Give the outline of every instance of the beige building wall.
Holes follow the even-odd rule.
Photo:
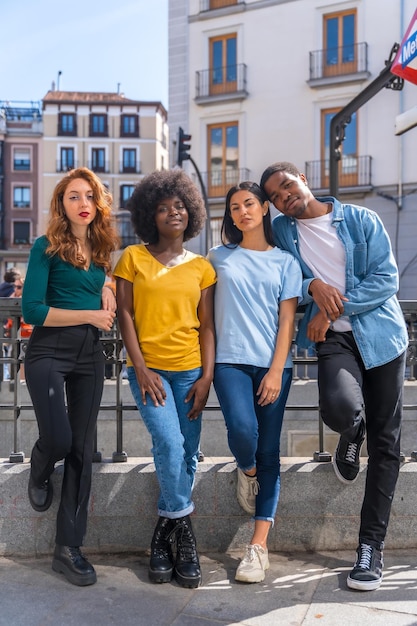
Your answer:
[[[160,102],[146,102],[129,100],[120,94],[61,92],[48,92],[43,101],[44,129],[44,174],[43,217],[42,224],[45,229],[49,211],[49,204],[53,189],[64,173],[62,154],[63,149],[73,149],[75,167],[85,166],[95,170],[113,195],[115,213],[123,208],[122,195],[121,191],[123,186],[133,187],[146,173],[166,167],[168,162],[168,136],[167,113]],[[105,115],[107,119],[107,131],[104,136],[90,136],[90,118],[92,114]],[[123,115],[138,116],[138,136],[123,136],[121,132],[121,119]],[[63,135],[59,130],[60,114],[73,114],[76,120],[76,135]],[[101,151],[104,155],[104,167],[94,168],[93,151]],[[132,151],[132,167],[126,167],[126,151]]]

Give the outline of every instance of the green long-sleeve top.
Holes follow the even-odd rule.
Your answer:
[[[105,278],[104,269],[91,263],[88,270],[77,268],[55,255],[45,254],[48,243],[46,236],[41,236],[35,242],[31,250],[22,298],[22,314],[26,323],[41,326],[44,322],[50,307],[69,310],[99,310],[101,306],[101,293]]]

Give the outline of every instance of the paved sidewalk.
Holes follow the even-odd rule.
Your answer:
[[[417,551],[385,551],[384,579],[380,589],[372,592],[356,592],[346,589],[346,576],[352,565],[354,554],[349,552],[270,554],[271,566],[263,583],[251,585],[235,583],[234,576],[239,554],[202,554],[203,585],[197,590],[182,589],[174,582],[161,585],[150,584],[147,575],[148,556],[144,555],[89,555],[97,570],[98,583],[90,587],[80,588],[68,583],[64,577],[51,571],[51,558],[0,558],[0,624],[18,626],[85,626],[89,625],[158,626],[366,626],[417,626]]]

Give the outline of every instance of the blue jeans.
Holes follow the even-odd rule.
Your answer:
[[[270,521],[273,525],[280,492],[280,437],[285,407],[292,379],[292,368],[285,368],[282,377],[282,385],[280,395],[274,403],[262,407],[257,404],[256,392],[268,369],[249,365],[215,364],[214,385],[227,427],[229,447],[236,460],[238,467],[244,471],[256,466],[260,490],[256,498],[255,519]]]
[[[143,406],[141,393],[134,369],[131,365],[127,370],[131,391],[142,418],[152,438],[152,449],[160,490],[158,502],[158,515],[176,520],[189,514],[195,509],[191,497],[198,462],[198,456],[201,428],[201,414],[196,420],[191,420],[186,416],[190,409],[190,403],[185,403],[185,398],[193,383],[201,377],[202,368],[185,371],[169,371],[152,369],[161,376],[166,394],[165,406],[155,406],[147,395],[147,404]]]

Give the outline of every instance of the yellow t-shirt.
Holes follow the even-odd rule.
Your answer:
[[[185,371],[201,366],[201,356],[199,340],[199,322],[197,311],[201,296],[201,291],[217,282],[215,271],[207,259],[187,250],[182,262],[173,267],[166,267],[154,258],[143,243],[126,247],[116,266],[113,275],[133,283],[134,323],[141,350],[147,366],[151,368],[173,371]],[[131,360],[127,356],[127,365],[132,365]]]

